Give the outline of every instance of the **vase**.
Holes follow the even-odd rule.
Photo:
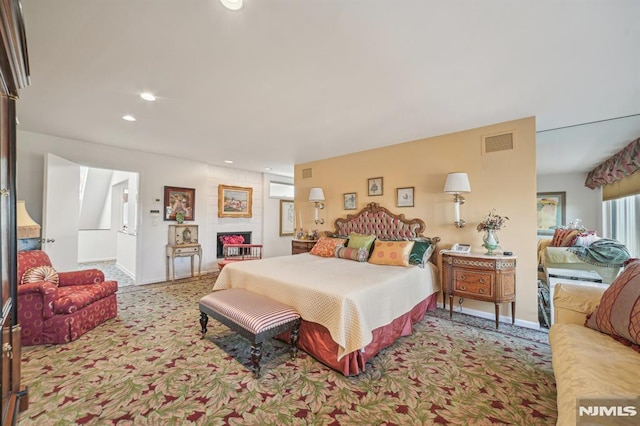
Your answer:
[[[494,250],[499,247],[499,241],[497,237],[496,233],[494,229],[488,229],[485,234],[483,238],[483,247],[487,249],[486,255],[493,255]]]

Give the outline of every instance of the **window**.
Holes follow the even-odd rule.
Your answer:
[[[271,181],[269,184],[269,197],[274,198],[286,198],[293,199],[295,194],[295,190],[294,185],[289,183],[277,182]]]
[[[631,257],[640,257],[640,225],[638,219],[638,215],[640,212],[640,195],[634,195],[606,201],[603,202],[603,237],[615,239],[625,245],[629,251]]]

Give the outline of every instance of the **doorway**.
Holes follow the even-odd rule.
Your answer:
[[[53,265],[60,270],[71,270],[95,268],[102,270],[107,279],[117,280],[120,286],[132,285],[136,283],[137,212],[139,174],[134,172],[95,168],[77,164],[52,154],[47,154],[45,161],[45,183],[43,205],[42,248],[50,257]]]

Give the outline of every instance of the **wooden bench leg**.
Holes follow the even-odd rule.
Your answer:
[[[201,312],[200,318],[201,332],[201,338],[204,339],[207,331],[208,317],[207,313]]]
[[[292,330],[290,335],[291,353],[291,359],[294,360],[296,359],[298,350],[297,345],[297,343],[299,335],[299,331],[301,322],[299,318],[295,323]]]
[[[251,351],[252,369],[255,376],[257,379],[260,375],[260,363],[262,355],[262,342],[259,342],[252,345]]]

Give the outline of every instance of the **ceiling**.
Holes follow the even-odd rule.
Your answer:
[[[226,159],[235,161],[231,167],[291,176],[296,164],[535,115],[538,134],[538,172],[542,174],[589,170],[640,135],[640,3],[636,0],[547,0],[529,1],[507,0],[245,0],[242,11],[227,11],[218,0],[23,0],[32,84],[21,91],[18,109],[21,130],[163,154],[223,166]],[[145,91],[153,92],[159,100],[147,103],[138,96]],[[124,114],[135,115],[137,122],[123,121]]]

